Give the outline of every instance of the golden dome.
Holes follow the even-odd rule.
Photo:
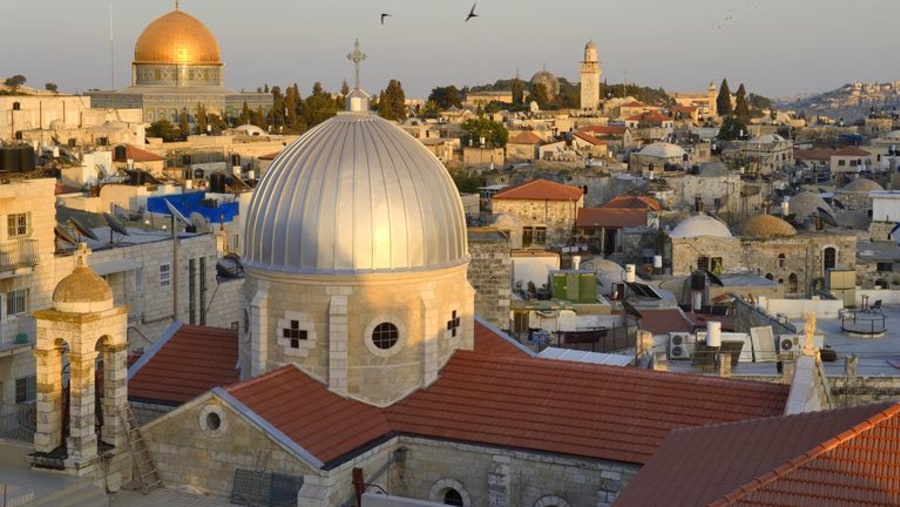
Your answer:
[[[147,26],[138,38],[135,45],[134,64],[221,64],[219,45],[215,37],[207,27],[197,19],[179,10],[175,10],[156,19]]]

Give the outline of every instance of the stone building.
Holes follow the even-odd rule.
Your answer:
[[[600,100],[600,80],[602,71],[600,63],[598,59],[596,44],[591,40],[585,45],[584,52],[584,58],[581,63],[580,72],[581,79],[580,86],[580,102],[582,110],[591,111],[596,111]]]
[[[509,316],[512,282],[512,259],[510,254],[511,244],[509,236],[501,229],[489,228],[468,228],[469,253],[471,258],[468,270],[468,279],[475,291],[475,313],[498,329],[509,329]]]
[[[697,108],[698,119],[710,119],[718,117],[717,106],[717,102],[718,90],[714,82],[711,81],[705,92],[675,92],[670,95],[679,106],[692,106]]]
[[[783,413],[788,395],[787,386],[720,379],[697,379],[661,372],[544,360],[473,315],[475,294],[466,276],[471,258],[460,200],[451,179],[437,160],[413,139],[351,99],[349,111],[332,118],[288,147],[257,187],[246,214],[245,258],[247,274],[238,343],[243,382],[207,391],[142,428],[165,481],[221,496],[246,492],[262,474],[275,473],[296,492],[298,507],[347,505],[361,489],[381,489],[398,502],[432,501],[444,504],[542,507],[588,505],[608,506],[672,427]],[[241,488],[236,477],[250,477],[249,487]],[[584,398],[597,401],[593,408],[584,406]],[[664,410],[666,418],[651,415]]]
[[[88,91],[87,95],[91,98],[94,107],[113,109],[139,109],[143,111],[143,121],[148,123],[166,119],[176,124],[183,111],[192,119],[197,113],[198,104],[203,106],[208,114],[215,114],[224,119],[238,116],[245,103],[251,110],[272,108],[272,94],[239,92],[224,87],[224,65],[217,40],[208,27],[199,20],[180,10],[176,4],[176,9],[152,21],[142,32],[135,43],[131,74],[131,86],[118,90]]]
[[[661,175],[665,170],[674,170],[681,171],[685,170],[689,161],[688,153],[682,148],[675,144],[663,142],[655,142],[641,148],[639,151],[631,153],[629,163],[631,171],[642,174],[647,173],[652,170]]]
[[[747,159],[749,165],[745,168],[748,173],[757,173],[761,175],[767,175],[782,169],[794,167],[793,141],[784,138],[776,134],[766,134],[739,143],[737,150],[740,155]]]
[[[834,193],[834,198],[838,200],[847,210],[859,210],[868,211],[872,210],[872,199],[869,192],[881,192],[885,189],[876,182],[866,178],[858,178],[838,189]]]
[[[522,225],[522,248],[540,248],[553,245],[563,245],[572,238],[578,211],[584,204],[583,189],[569,186],[547,180],[538,179],[527,183],[503,190],[493,196],[492,210],[495,217],[506,214],[515,216]]]

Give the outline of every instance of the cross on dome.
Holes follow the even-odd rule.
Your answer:
[[[88,267],[87,258],[90,253],[90,249],[88,248],[86,243],[82,242],[78,244],[77,249],[74,254],[75,258],[75,267],[77,268]]]
[[[360,63],[366,59],[367,55],[360,50],[360,44],[357,38],[354,45],[354,50],[346,56],[347,58],[353,62],[355,66],[355,89],[360,89]]]

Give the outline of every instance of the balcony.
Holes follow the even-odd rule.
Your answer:
[[[19,351],[19,349],[29,349],[35,340],[36,332],[35,321],[33,317],[27,316],[19,316],[14,320],[8,321],[0,325],[0,357],[8,355]]]
[[[33,239],[21,239],[0,243],[0,273],[14,271],[20,268],[37,266],[39,262],[39,256],[38,241]]]

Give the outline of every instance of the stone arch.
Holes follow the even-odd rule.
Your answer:
[[[771,273],[767,273],[765,276],[765,278],[771,281],[774,281],[774,275]]]
[[[535,502],[534,507],[572,507],[565,499],[555,495],[546,495]]]
[[[441,503],[443,502],[448,491],[452,490],[457,492],[462,500],[462,505],[466,507],[473,505],[471,497],[461,482],[455,479],[449,478],[442,478],[434,483],[430,490],[428,495],[429,501]]]
[[[836,268],[839,261],[839,251],[836,245],[824,245],[821,250],[822,260],[822,271],[823,273],[829,269]]]
[[[798,277],[795,273],[791,273],[788,278],[788,287],[787,289],[789,293],[794,293],[798,292]]]
[[[778,260],[778,268],[782,268],[782,270],[785,266],[786,261],[786,257],[784,253],[779,253],[777,258]]]

